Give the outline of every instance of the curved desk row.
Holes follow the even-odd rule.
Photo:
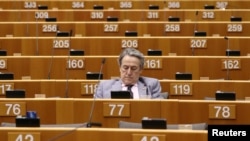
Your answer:
[[[95,123],[101,123],[103,127],[117,128],[119,121],[127,121],[140,123],[143,117],[156,118],[165,118],[168,124],[189,124],[196,123],[219,124],[249,124],[250,115],[245,112],[250,108],[250,101],[225,101],[203,100],[152,100],[142,99],[138,100],[100,99],[96,99],[91,121]],[[0,98],[1,118],[0,117],[1,122],[8,122],[15,123],[15,119],[17,115],[25,116],[27,111],[35,111],[40,118],[40,124],[63,124],[82,123],[89,122],[90,113],[93,105],[93,99],[83,99],[61,98],[42,98],[10,99]]]
[[[86,74],[88,72],[94,72],[99,73],[100,68],[103,58],[107,59],[103,68],[103,79],[108,79],[119,76],[119,69],[117,63],[117,56],[85,56],[81,57],[59,56],[12,56],[10,57],[0,57],[1,67],[0,71],[3,73],[11,72],[14,73],[14,79],[22,79],[22,77],[28,76],[32,79],[87,79]],[[153,57],[147,56],[145,62],[143,75],[160,79],[175,79],[176,72],[185,73],[192,73],[192,80],[198,80],[202,77],[208,77],[211,79],[223,79],[221,78],[232,80],[249,80],[249,66],[250,57],[243,57],[201,56],[192,56],[188,57],[182,56],[161,56]]]
[[[169,37],[160,36],[144,37],[117,37],[113,36],[105,37],[98,37],[92,36],[94,37],[0,37],[1,49],[6,50],[8,56],[19,54],[25,56],[32,56],[36,55],[43,56],[48,56],[52,55],[59,56],[65,55],[66,57],[69,53],[69,49],[83,50],[85,55],[89,56],[100,55],[108,56],[113,55],[117,56],[123,48],[129,47],[133,47],[139,49],[143,54],[147,55],[148,49],[158,50],[162,50],[162,55],[193,56],[225,56],[227,55],[226,51],[227,49],[240,51],[240,56],[246,56],[250,53],[250,49],[248,46],[250,43],[249,37],[227,36],[228,40],[226,40],[224,36],[214,37],[199,37],[189,36],[179,37],[175,36]]]
[[[25,98],[45,97],[49,98],[54,97],[59,97],[64,98],[62,97],[77,98],[92,98],[98,83],[98,80],[55,80],[56,79],[49,80],[44,79],[40,80],[1,80],[0,87],[0,97],[2,98],[6,97],[4,92],[7,90],[21,89],[25,90]],[[236,92],[236,100],[243,100],[249,97],[250,92],[249,87],[250,81],[242,81],[220,80],[159,80],[162,87],[162,92],[168,92],[168,99],[183,99],[198,100],[202,100],[207,97],[214,98],[216,91],[232,92]]]
[[[105,9],[111,8],[118,9],[148,9],[150,4],[151,5],[156,5],[161,9],[167,8],[172,9],[197,9],[204,8],[205,5],[211,5],[215,7],[213,8],[220,8],[239,9],[243,8],[244,9],[248,9],[250,5],[249,1],[227,0],[215,1],[217,0],[203,0],[185,1],[187,0],[169,1],[169,2],[158,0],[142,0],[144,1],[136,0],[129,0],[125,1],[113,0],[108,0],[104,1],[100,0],[86,0],[82,1],[64,0],[54,0],[50,1],[42,0],[33,0],[32,2],[25,0],[18,0],[14,1],[2,0],[0,4],[2,9],[29,9],[38,8],[39,5],[47,6],[50,9],[56,8],[61,9],[93,9],[95,4],[96,5],[101,5]]]
[[[188,141],[192,141],[196,140],[203,141],[208,141],[207,137],[208,131],[199,131],[177,130],[153,130],[131,129],[125,129],[93,128],[82,128],[78,129],[70,128],[20,128],[0,127],[0,133],[1,139],[7,141],[13,141],[19,138],[25,139],[26,138],[32,139],[36,141],[55,141],[53,140],[67,141],[71,140],[78,141],[101,141],[99,140],[106,141],[128,141],[128,140],[132,141],[151,140],[164,141],[169,140]]]
[[[107,21],[109,17],[114,17],[118,19],[116,20],[123,21],[167,21],[170,16],[174,17],[178,17],[180,21],[208,21],[206,22],[213,21],[230,21],[232,16],[236,17],[240,17],[242,21],[250,21],[249,13],[249,9],[245,9],[233,10],[229,9],[223,10],[209,10],[205,9],[181,10],[180,9],[174,10],[169,9],[159,10],[143,10],[139,9],[123,10],[73,10],[69,9],[65,10],[36,10],[32,9],[30,10],[2,10],[0,14],[0,22],[18,22],[37,21],[35,22],[43,21],[47,18],[56,18],[57,21],[68,21],[66,22],[73,21],[75,22],[80,21],[93,21],[97,22],[102,21]]]
[[[249,36],[250,22],[188,22],[154,22],[150,21],[146,22],[135,22],[131,21],[131,22],[73,22],[75,23],[69,22],[16,22],[4,22],[0,23],[0,27],[2,28],[2,32],[0,34],[3,37],[7,36],[20,37],[55,37],[58,32],[68,32],[72,31],[72,36],[129,36],[124,33],[128,31],[136,32],[136,36],[194,36],[194,30],[206,32],[206,36]]]

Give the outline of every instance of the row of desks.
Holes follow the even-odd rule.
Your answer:
[[[74,140],[75,141],[101,141],[99,140],[106,141],[129,141],[127,140],[133,141],[150,140],[164,141],[168,140],[189,141],[199,140],[200,141],[208,141],[207,137],[208,131],[200,131],[178,130],[154,130],[132,129],[120,129],[98,128],[81,128],[77,129],[71,128],[16,128],[0,127],[0,133],[1,139],[7,141],[13,141],[19,138],[25,139],[26,138],[32,139],[35,141],[64,141]]]
[[[153,36],[149,37],[145,36],[139,37],[118,37],[114,36],[104,37],[99,37],[94,36],[90,37],[0,37],[0,45],[1,49],[6,50],[8,56],[19,54],[25,56],[49,56],[53,55],[56,56],[69,55],[69,49],[83,50],[85,55],[90,56],[100,55],[103,56],[115,56],[119,54],[123,48],[130,47],[136,48],[140,50],[146,56],[148,49],[161,50],[163,56],[173,55],[182,56],[226,56],[226,49],[235,50],[239,50],[241,56],[247,56],[250,52],[250,48],[246,45],[249,45],[250,43],[249,37],[228,36],[228,40],[226,40],[224,36],[215,37],[199,37],[189,36],[177,37],[173,36],[169,37],[163,36]]]
[[[132,22],[73,22],[36,22],[0,22],[1,31],[0,36],[5,37],[5,36],[24,37],[55,37],[58,31],[69,32],[72,30],[72,36],[108,36],[125,36],[125,31],[133,31],[137,32],[137,36],[194,36],[194,30],[206,32],[206,36],[249,36],[250,24],[249,22],[187,22],[151,22],[153,21],[145,22],[136,22],[130,21]]]
[[[99,73],[101,63],[104,57],[106,60],[105,64],[103,68],[103,79],[108,79],[119,76],[119,69],[117,63],[117,56],[85,56],[81,57],[63,56],[10,56],[6,57],[0,57],[1,65],[1,73],[14,72],[14,79],[21,79],[27,76],[31,79],[87,79],[86,74],[88,72],[94,72]],[[208,77],[211,79],[218,79],[241,80],[249,80],[249,65],[250,58],[248,57],[205,56],[159,56],[153,57],[147,55],[144,67],[145,68],[142,74],[143,75],[160,79],[175,79],[175,75],[177,72],[184,73],[192,73],[192,80],[198,80],[202,77]]]
[[[0,101],[1,114],[0,119],[1,122],[15,123],[15,119],[17,115],[25,116],[27,111],[36,111],[41,124],[67,124],[88,122],[93,104],[94,102],[94,108],[92,114],[91,122],[101,123],[102,127],[117,128],[119,121],[127,121],[140,123],[143,117],[156,118],[166,118],[168,124],[189,124],[196,123],[219,124],[249,124],[250,115],[246,113],[250,107],[249,101],[226,101],[204,100],[188,100],[166,99],[162,100],[142,99],[138,100],[98,99],[91,99],[53,98],[41,98],[9,99],[1,98]]]
[[[29,10],[2,10],[0,14],[0,22],[18,22],[37,21],[37,22],[41,21],[45,21],[46,18],[56,18],[57,21],[68,21],[66,22],[73,21],[75,22],[80,21],[107,21],[107,17],[116,17],[120,21],[168,21],[169,16],[175,17],[179,17],[181,21],[230,21],[231,16],[240,17],[242,18],[242,21],[250,21],[249,12],[249,9],[230,10],[232,9],[220,10],[217,9],[213,10],[202,9],[182,10],[179,9],[175,10],[168,9],[158,10],[143,10],[139,9],[127,10],[73,10],[69,9],[65,10],[60,9],[52,10],[40,10],[33,9]]]
[[[44,79],[42,80],[2,80],[0,84],[0,97],[5,99],[5,91],[8,90],[21,89],[25,90],[26,98],[44,97],[51,98],[55,97],[84,98],[92,98],[96,88],[98,84],[98,80],[54,80],[56,79],[48,80]],[[214,98],[216,91],[235,92],[237,100],[243,100],[250,96],[249,95],[250,90],[249,89],[250,81],[241,81],[219,80],[159,80],[162,87],[162,92],[168,92],[168,99],[185,99],[202,100],[207,97]]]
[[[244,9],[248,9],[250,5],[248,0],[244,1],[233,0],[227,1],[229,0],[222,0],[218,1],[214,0],[196,0],[192,1],[182,0],[169,1],[153,0],[128,0],[124,1],[114,0],[105,0],[107,1],[99,0],[86,0],[82,1],[64,0],[55,0],[51,1],[41,0],[32,0],[34,1],[20,0],[10,1],[6,0],[2,0],[0,4],[2,9],[30,9],[37,8],[39,4],[40,5],[44,5],[48,6],[49,9],[55,8],[62,9],[93,9],[94,5],[102,5],[104,9],[112,8],[117,9],[148,9],[150,4],[151,5],[157,5],[161,9],[167,8],[172,9],[199,9],[204,8],[205,5],[212,5],[216,8],[220,8],[239,9],[243,8]]]

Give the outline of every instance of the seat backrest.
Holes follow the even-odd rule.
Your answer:
[[[207,123],[193,123],[191,124],[167,124],[167,129],[183,129],[198,130],[207,130]],[[121,128],[133,128],[142,129],[142,125],[141,123],[133,122],[123,121],[119,121],[118,127]]]
[[[70,128],[76,128],[87,127],[87,123],[76,123],[72,124],[41,124],[40,127],[70,127],[68,128],[72,127]],[[16,124],[14,123],[2,122],[1,125],[1,127],[16,127]]]
[[[119,121],[118,126],[120,128],[134,128],[141,129],[142,128],[142,124],[141,123],[131,122],[123,121]]]

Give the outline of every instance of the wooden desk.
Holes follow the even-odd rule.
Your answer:
[[[17,135],[21,135],[24,137],[28,134],[37,140],[48,140],[55,139],[59,141],[69,141],[67,140],[82,141],[83,139],[86,141],[100,141],[100,139],[103,141],[125,141],[129,140],[134,141],[138,141],[142,139],[143,137],[147,139],[149,139],[153,137],[158,139],[160,141],[170,140],[187,141],[192,141],[196,140],[203,141],[207,141],[207,131],[183,130],[154,130],[132,129],[120,129],[98,128],[84,128],[78,129],[76,130],[73,128],[15,128],[1,127],[0,129],[0,133],[1,139],[2,139],[7,141],[9,136],[11,136],[7,134],[13,133]],[[62,135],[63,134],[67,134],[63,136],[58,138],[55,137]],[[38,137],[34,135],[34,133],[38,133]],[[13,134],[13,140],[17,138]]]
[[[151,10],[134,9],[128,10],[80,10],[76,9],[76,10],[69,9],[43,10],[29,9],[31,10],[2,10],[0,14],[0,22],[26,22],[31,21],[36,22],[45,21],[45,18],[57,18],[57,21],[67,22],[74,21],[74,22],[79,21],[107,21],[107,17],[109,16],[113,17],[117,17],[119,21],[168,21],[169,16],[179,17],[181,21],[208,21],[206,22],[213,21],[230,21],[231,16],[241,17],[243,21],[250,21],[249,12],[250,10],[246,9],[241,9],[233,10],[229,9],[223,10],[214,9],[216,10],[198,9],[188,9],[184,10],[180,9],[171,10],[173,9]]]
[[[105,66],[103,68],[103,79],[108,79],[119,76],[119,69],[117,63],[117,56],[94,56],[72,57],[68,58],[68,56],[53,56],[55,57],[47,56],[19,56],[15,57],[12,56],[8,57],[0,57],[0,59],[4,64],[1,69],[1,72],[14,72],[14,80],[22,79],[23,76],[28,76],[32,79],[86,79],[86,72],[99,72],[102,59],[106,58]],[[160,79],[175,79],[175,74],[178,72],[185,72],[192,73],[192,80],[198,80],[202,77],[208,77],[211,79],[219,79],[242,80],[249,80],[249,57],[240,57],[206,56],[191,56],[187,57],[179,56],[161,56],[155,57],[151,56],[147,56],[146,59],[145,68],[143,72],[143,75]],[[71,67],[68,69],[67,64]]]
[[[86,56],[93,55],[109,56],[111,55],[116,56],[120,53],[123,48],[129,47],[133,47],[139,49],[143,54],[147,55],[148,49],[162,50],[162,55],[166,56],[172,53],[183,56],[226,56],[226,49],[228,48],[232,50],[240,50],[242,56],[248,55],[250,53],[250,49],[246,45],[250,44],[250,37],[244,37],[230,36],[228,41],[223,38],[225,37],[195,37],[191,36],[179,37],[175,36],[167,37],[162,36],[158,37],[117,37],[111,36],[109,37],[44,37],[38,37],[40,38],[32,37],[0,37],[1,43],[1,49],[7,50],[7,55],[11,56],[15,53],[20,53],[24,56],[49,56],[53,54],[56,56],[68,55],[69,48],[83,50]]]
[[[16,0],[14,1],[2,0],[0,4],[2,9],[30,9],[37,8],[38,5],[47,5],[49,9],[57,8],[60,9],[93,9],[94,4],[95,5],[100,5],[104,6],[104,9],[112,8],[117,9],[148,9],[149,4],[150,5],[158,5],[160,9],[168,8],[171,9],[199,9],[204,7],[204,5],[212,5],[216,7],[214,8],[222,8],[224,7],[230,9],[248,9],[249,7],[249,1],[244,1],[232,0],[228,1],[226,0],[222,0],[219,2],[215,0],[200,0],[188,1],[184,0],[164,2],[160,0],[146,0],[142,1],[138,0],[132,0],[124,2],[123,1],[115,0],[109,0],[105,1],[99,0],[85,0],[80,2],[76,2],[71,0],[54,0],[50,1],[42,0],[36,0],[31,2],[33,3],[28,3],[28,1],[24,0]]]
[[[73,107],[73,100],[69,98],[70,99],[63,99],[57,100],[56,98],[38,99],[31,98],[19,99],[12,98],[10,99],[2,98],[0,99],[1,109],[1,114],[0,118],[1,122],[6,122],[15,123],[15,119],[17,115],[27,116],[26,115],[26,111],[36,111],[41,123],[42,124],[47,123],[45,124],[65,123],[69,123],[73,121],[73,115],[72,111]]]
[[[201,122],[205,122],[209,124],[238,124],[240,123],[245,124],[249,123],[250,116],[245,112],[250,108],[250,104],[249,101],[220,101],[198,100],[179,100],[178,106],[173,108],[175,109],[173,111],[179,112],[178,116],[179,118],[178,123],[186,123]],[[170,113],[168,113],[169,110],[167,106],[165,107],[166,102],[162,102],[162,117],[169,116]]]
[[[67,80],[53,80],[1,80],[1,87],[0,91],[1,91],[0,97],[5,97],[4,93],[8,86],[11,86],[11,89],[24,89],[26,92],[26,98],[32,98],[37,97],[36,94],[44,94],[44,96],[48,98],[55,97],[59,97],[64,98],[62,97],[77,98],[92,98],[96,86],[98,82],[97,80]],[[169,99],[183,99],[198,100],[202,100],[206,97],[214,97],[217,90],[226,91],[235,91],[237,99],[244,99],[249,96],[249,81],[213,80],[159,80],[161,84],[162,88],[162,92],[169,92]],[[66,85],[68,85],[68,93],[66,90]]]
[[[95,99],[94,108],[91,121],[90,119],[90,115],[93,104],[93,99],[85,99],[57,98],[51,99],[53,98],[28,99],[30,98],[22,99],[0,99],[2,111],[0,111],[5,113],[1,115],[0,122],[8,122],[15,123],[15,116],[19,115],[11,109],[10,110],[11,115],[7,115],[8,106],[5,104],[12,105],[13,110],[14,105],[19,105],[21,113],[25,116],[26,111],[36,111],[40,119],[41,124],[63,124],[93,122],[102,124],[102,127],[117,128],[120,120],[140,123],[143,117],[158,118],[166,118],[169,125],[170,124],[186,124],[197,123],[220,124],[248,124],[250,116],[246,112],[250,107],[249,101],[225,101],[203,100],[179,100],[175,99],[153,100],[122,100],[100,99]],[[21,103],[25,103],[26,107],[22,108]]]
[[[214,22],[213,21],[209,22],[157,22],[159,21],[137,22],[132,21],[130,22],[124,22],[120,21],[120,22],[67,22],[54,22],[50,23],[46,22],[10,22],[1,22],[0,26],[3,30],[0,34],[3,37],[7,36],[22,37],[55,37],[59,26],[59,31],[70,32],[72,29],[72,36],[82,36],[86,37],[93,36],[125,36],[125,31],[136,31],[139,37],[140,36],[194,36],[194,29],[205,32],[207,36],[241,36],[249,36],[250,34],[248,31],[250,30],[250,22],[218,22],[220,21]]]
[[[0,97],[4,98],[5,97],[4,93],[8,86],[11,86],[11,89],[24,89],[26,92],[26,98],[31,98],[38,97],[34,94],[44,94],[44,96],[48,98],[54,97],[58,97],[65,98],[63,97],[76,98],[92,98],[95,91],[95,88],[99,80],[67,80],[57,80],[51,79],[53,80],[1,80],[0,91]],[[217,90],[226,91],[234,91],[236,94],[236,98],[239,100],[249,96],[249,81],[239,81],[233,80],[235,81],[227,80],[159,80],[161,84],[162,88],[162,92],[169,92],[169,99],[183,99],[198,100],[202,100],[206,97],[215,97],[215,93]],[[66,90],[66,86],[68,82],[68,93]]]

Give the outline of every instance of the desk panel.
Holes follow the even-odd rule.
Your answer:
[[[13,128],[3,127],[1,128],[0,129],[0,135],[2,139],[7,141],[8,139],[8,133],[12,132],[17,133],[24,133],[21,135],[24,135],[28,133],[33,133],[35,132],[40,133],[40,139],[43,140],[50,140],[55,139],[59,141],[69,141],[67,140],[82,141],[83,139],[86,141],[118,141],[116,140],[123,141],[132,140],[134,141],[133,136],[141,136],[141,138],[136,139],[140,141],[142,137],[145,136],[148,138],[154,134],[155,138],[159,138],[159,136],[164,136],[164,140],[162,138],[158,140],[160,141],[168,140],[189,141],[197,140],[202,141],[207,141],[207,131],[196,131],[190,130],[192,131],[184,130],[153,130],[131,129],[115,129],[101,128],[103,129],[97,128],[83,128],[79,129],[69,128]],[[61,135],[64,134],[66,135],[56,138]]]
[[[64,10],[60,9],[52,10],[33,10],[35,9],[27,10],[2,10],[0,14],[0,22],[19,22],[36,21],[38,22],[43,21],[47,18],[55,18],[59,21],[65,21],[67,22],[72,21],[76,22],[77,21],[107,21],[107,17],[109,16],[113,17],[117,17],[119,21],[167,21],[169,16],[178,17],[180,18],[180,21],[230,21],[231,16],[241,17],[243,21],[250,21],[249,13],[249,9],[243,9],[233,10],[229,9],[223,10],[217,10],[219,9],[211,10],[204,9],[187,9],[185,10],[181,9],[171,10],[173,9],[153,10],[143,10],[139,9],[123,10],[74,10],[68,9]]]
[[[250,24],[249,22],[187,22],[151,22],[153,21],[145,22],[135,22],[131,21],[132,22],[73,22],[55,22],[51,23],[45,22],[30,22],[26,23],[14,22],[5,23],[5,22],[0,23],[3,30],[0,34],[3,37],[7,36],[22,37],[55,37],[58,27],[60,31],[69,32],[72,30],[72,36],[119,36],[125,36],[125,31],[136,31],[138,36],[194,36],[194,29],[205,32],[207,36],[249,36]]]
[[[55,99],[49,98],[43,99],[1,99],[0,101],[5,103],[12,102],[25,102],[27,106],[26,110],[37,111],[37,114],[40,118],[41,124],[59,124],[82,123],[89,122],[102,124],[102,127],[117,128],[119,121],[137,122],[140,123],[143,117],[156,118],[166,118],[169,124],[185,124],[198,123],[219,124],[249,124],[249,116],[246,112],[250,105],[248,101],[225,101],[203,100],[130,100],[124,100],[96,99],[94,105],[94,109],[92,113],[92,117],[90,120],[90,115],[93,104],[93,99],[81,99],[59,98]],[[15,123],[15,116],[1,116],[0,122],[8,122]],[[125,116],[123,112],[128,107],[129,114]],[[113,114],[106,115],[105,110]],[[108,109],[105,109],[105,104],[108,104]],[[116,115],[118,113],[121,115]]]
[[[69,49],[83,50],[86,56],[102,55],[100,56],[112,55],[116,56],[120,53],[123,48],[129,47],[133,47],[139,49],[143,54],[147,55],[148,49],[161,50],[164,56],[172,54],[183,56],[226,56],[226,49],[236,50],[240,50],[240,56],[247,56],[250,52],[250,48],[246,45],[250,44],[249,37],[238,37],[236,36],[228,37],[229,40],[225,40],[224,37],[195,37],[191,36],[179,37],[175,36],[167,37],[162,36],[158,37],[117,37],[113,36],[111,37],[69,37],[38,37],[40,38],[32,37],[0,37],[1,44],[1,48],[7,51],[7,55],[11,56],[18,53],[24,56],[48,56],[52,55],[56,56],[63,55],[67,56],[69,53]]]
[[[54,0],[50,1],[42,0],[37,0],[33,1],[36,3],[29,3],[28,4],[26,0],[20,0],[12,1],[2,0],[0,4],[2,9],[30,9],[37,8],[38,5],[46,5],[50,9],[56,8],[61,9],[93,9],[94,4],[95,5],[100,5],[104,6],[104,9],[112,8],[117,9],[148,9],[149,4],[150,5],[158,5],[160,9],[168,8],[173,9],[178,9],[176,8],[185,9],[196,9],[203,8],[205,4],[206,5],[212,5],[216,7],[214,8],[222,8],[224,7],[230,9],[248,9],[249,7],[249,1],[245,1],[231,0],[229,1],[225,0],[220,0],[222,1],[218,2],[215,0],[206,0],[202,1],[198,0],[191,1],[181,0],[174,2],[165,2],[158,0],[143,0],[145,1],[134,0],[126,1],[129,3],[125,3],[118,0],[110,0],[106,1],[98,0],[84,0],[83,3],[79,3],[78,2],[76,6],[72,6],[74,1],[70,0]]]
[[[222,0],[219,2],[215,0],[195,0],[191,2],[192,1],[181,0],[174,2],[165,2],[158,0],[146,0],[142,1],[138,0],[132,0],[125,2],[124,2],[117,0],[110,0],[106,1],[98,0],[85,0],[81,2],[83,3],[76,3],[75,7],[72,3],[76,1],[68,0],[54,0],[50,1],[42,0],[36,0],[32,2],[34,3],[29,3],[28,4],[26,0],[18,0],[12,1],[2,0],[0,4],[2,9],[30,9],[37,8],[38,5],[44,5],[48,6],[48,9],[58,8],[59,9],[93,9],[94,4],[95,5],[101,5],[106,9],[110,8],[119,9],[148,9],[149,4],[150,5],[158,5],[160,9],[168,8],[171,9],[197,9],[204,8],[204,5],[212,5],[216,7],[214,8],[224,8],[222,7],[229,9],[248,9],[250,5],[249,6],[249,1],[244,1],[232,0],[228,1],[226,0]]]
[[[248,116],[245,112],[249,107],[250,105],[248,101],[219,101],[199,100],[180,100],[178,104],[179,118],[179,123],[186,123],[201,122],[205,122],[209,124],[237,124],[241,123],[244,124],[248,124],[250,116]],[[235,110],[236,110],[235,114],[236,118],[235,119],[231,119],[223,118],[222,119],[216,118],[215,119],[209,118],[209,105],[211,105],[212,104],[217,105],[218,107],[218,114],[225,114],[225,111],[230,115],[231,109],[227,109],[230,110],[228,111],[224,110],[227,108],[222,108],[231,105],[235,106]],[[163,102],[162,108],[163,116],[162,114],[163,117],[169,113],[165,112],[164,113],[164,109],[168,110],[165,106],[166,102]]]
[[[192,73],[192,80],[198,80],[202,77],[208,77],[211,79],[218,79],[241,80],[249,80],[249,57],[238,57],[206,56],[192,56],[188,57],[178,56],[165,56],[153,57],[147,56],[146,58],[148,62],[153,61],[159,62],[159,64],[154,67],[148,67],[146,63],[144,68],[143,75],[160,79],[175,79],[176,72],[187,73]],[[100,67],[103,56],[94,56],[72,57],[68,58],[68,56],[52,56],[54,57],[46,56],[41,57],[33,56],[25,56],[13,57],[1,57],[2,61],[5,61],[5,66],[7,67],[1,69],[1,72],[14,72],[14,79],[17,80],[27,76],[33,79],[86,79],[86,72],[99,72]],[[108,79],[119,76],[118,65],[114,65],[117,63],[117,56],[105,56],[106,60],[105,65],[103,68],[103,79]],[[71,68],[67,68],[67,61],[72,62],[82,62],[83,65],[76,65],[79,67]],[[230,62],[235,62],[236,60],[236,64],[232,63],[233,67],[229,67],[225,68],[223,64]],[[6,60],[2,59],[5,58]]]
[[[169,96],[169,99],[183,99],[198,100],[202,100],[206,97],[211,97],[211,98],[215,97],[215,92],[219,90],[222,91],[234,91],[236,94],[236,100],[242,100],[246,98],[244,97],[249,97],[249,80],[244,81],[218,80],[159,80],[161,84],[162,88],[162,92],[168,92]],[[95,80],[67,80],[56,80],[1,80],[1,91],[6,91],[2,89],[2,85],[6,85],[12,83],[13,83],[15,89],[25,89],[26,93],[26,98],[30,98],[39,97],[35,94],[44,94],[44,97],[51,98],[55,97],[59,97],[64,98],[64,97],[73,98],[92,98],[95,90],[95,87],[99,81]],[[189,91],[189,94],[184,94],[185,90],[184,84],[192,84],[192,90]],[[184,93],[171,93],[171,89],[178,91],[182,90]],[[3,99],[6,96],[3,94],[0,95]],[[66,91],[66,86],[68,82],[68,91]],[[172,84],[177,84],[176,86],[172,86]]]

